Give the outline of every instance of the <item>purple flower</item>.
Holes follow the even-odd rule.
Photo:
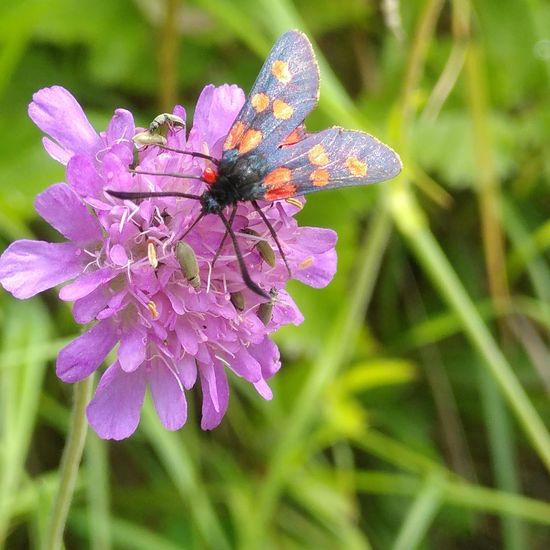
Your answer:
[[[72,302],[75,321],[87,326],[87,330],[59,352],[56,374],[65,382],[76,382],[92,374],[118,344],[114,359],[104,373],[88,408],[88,421],[102,438],[125,439],[136,430],[146,389],[150,389],[158,416],[169,431],[179,429],[187,420],[186,392],[199,380],[202,391],[202,429],[212,429],[220,423],[229,404],[227,369],[251,382],[262,397],[271,400],[272,394],[267,382],[280,368],[279,351],[268,335],[286,323],[300,324],[304,318],[284,288],[289,275],[273,241],[259,214],[246,202],[240,204],[233,224],[250,274],[263,288],[276,290],[271,318],[265,325],[258,315],[264,299],[250,291],[243,282],[229,238],[213,267],[212,262],[225,231],[220,218],[207,215],[184,238],[197,257],[201,284],[196,290],[185,277],[176,256],[177,245],[201,210],[198,201],[173,197],[144,199],[138,203],[111,198],[104,190],[139,191],[177,190],[197,194],[204,192],[204,184],[197,180],[133,174],[130,165],[144,172],[201,175],[209,162],[154,146],[139,150],[136,164],[133,136],[142,129],[135,129],[132,113],[118,108],[105,132],[96,133],[72,94],[58,86],[37,91],[29,108],[29,116],[48,136],[43,141],[48,154],[66,166],[66,183],[55,183],[36,198],[37,212],[67,240],[58,244],[24,239],[11,244],[0,258],[0,283],[17,298],[26,298],[65,282],[59,298]],[[260,204],[277,233],[294,277],[313,287],[326,286],[336,269],[335,234],[332,230],[298,226],[293,216],[300,208],[297,203],[279,202]],[[170,128],[167,140],[171,147],[220,157],[222,144],[245,98],[238,86],[206,86],[197,103],[193,126],[187,138],[183,128]],[[262,255],[259,241],[269,244],[275,254],[275,265],[271,267]],[[185,111],[178,105],[173,113],[185,121]],[[238,297],[244,301],[244,308],[236,307]]]

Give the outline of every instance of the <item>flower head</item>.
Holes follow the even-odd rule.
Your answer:
[[[299,324],[304,318],[284,288],[289,276],[283,261],[260,215],[246,202],[239,203],[233,225],[248,271],[254,280],[273,295],[267,317],[265,300],[245,286],[230,239],[218,250],[226,229],[218,216],[207,216],[189,230],[201,210],[198,200],[172,197],[150,198],[136,202],[114,198],[104,191],[179,191],[200,195],[205,189],[204,182],[161,174],[183,174],[200,177],[209,161],[154,146],[136,150],[132,137],[137,133],[131,113],[118,108],[105,132],[96,133],[81,108],[69,91],[57,86],[36,92],[28,113],[37,126],[48,135],[43,141],[48,154],[66,166],[66,182],[54,184],[36,198],[36,211],[67,240],[55,243],[22,239],[10,245],[0,258],[0,283],[17,298],[26,298],[65,282],[59,293],[61,300],[72,302],[75,321],[87,326],[87,330],[59,352],[56,374],[65,382],[76,382],[96,371],[117,344],[116,358],[104,372],[88,409],[88,421],[102,438],[122,439],[131,435],[137,427],[145,392],[149,387],[159,417],[166,429],[177,430],[187,421],[186,393],[199,381],[202,391],[202,429],[212,429],[220,423],[229,404],[228,369],[252,383],[262,398],[272,399],[267,380],[280,369],[279,351],[268,335],[286,323]],[[299,226],[293,216],[300,209],[296,203],[278,202],[261,204],[263,212],[276,231],[294,278],[319,288],[329,283],[336,269],[335,233],[331,230]],[[184,128],[169,128],[167,140],[171,149],[204,153],[219,159],[224,140],[245,99],[238,86],[205,87],[197,103],[193,126],[187,137]],[[181,240],[199,269],[192,281],[178,260]],[[173,113],[185,121],[185,111],[177,105]]]

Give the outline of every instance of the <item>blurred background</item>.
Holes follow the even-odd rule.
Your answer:
[[[307,122],[311,131],[335,124],[370,131],[400,152],[406,169],[396,181],[377,186],[313,194],[300,216],[302,224],[331,227],[338,231],[339,270],[331,286],[318,291],[294,282],[289,289],[305,315],[304,325],[281,330],[275,337],[282,351],[283,368],[272,382],[275,400],[264,403],[251,386],[233,377],[229,412],[214,432],[200,432],[198,398],[185,428],[174,434],[161,429],[148,404],[136,435],[120,443],[101,441],[90,432],[65,538],[67,548],[208,548],[541,549],[550,547],[550,357],[548,352],[550,319],[550,91],[550,4],[542,0],[407,0],[165,0],[25,0],[0,3],[0,246],[20,237],[58,238],[33,212],[34,195],[64,177],[62,168],[43,152],[40,134],[25,113],[33,92],[44,86],[63,85],[77,97],[97,129],[103,129],[117,106],[132,110],[141,126],[179,101],[190,112],[204,84],[237,83],[248,92],[274,39],[291,27],[305,31],[316,46],[321,67],[321,102]],[[8,548],[39,547],[59,477],[59,465],[68,426],[72,389],[55,378],[54,363],[57,351],[79,332],[68,309],[50,292],[24,303],[0,292],[0,537]]]

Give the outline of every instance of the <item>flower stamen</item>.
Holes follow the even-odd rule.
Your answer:
[[[157,307],[154,301],[150,301],[147,303],[147,307],[151,313],[153,319],[157,319],[159,315]]]
[[[147,252],[149,263],[155,270],[158,266],[159,262],[158,261],[155,245],[151,242],[149,242],[147,248]]]

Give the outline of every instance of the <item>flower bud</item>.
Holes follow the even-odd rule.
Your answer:
[[[176,250],[176,256],[185,277],[190,284],[194,289],[198,289],[201,283],[198,263],[194,252],[190,245],[181,240],[177,245]]]
[[[259,238],[256,242],[254,246],[258,251],[263,260],[271,267],[275,267],[276,263],[275,253],[269,243],[265,240],[261,238],[259,233],[252,229],[247,228],[242,231],[248,234],[255,237]]]
[[[234,292],[230,294],[230,299],[235,308],[239,311],[243,311],[245,307],[245,302],[243,294],[240,292]]]

